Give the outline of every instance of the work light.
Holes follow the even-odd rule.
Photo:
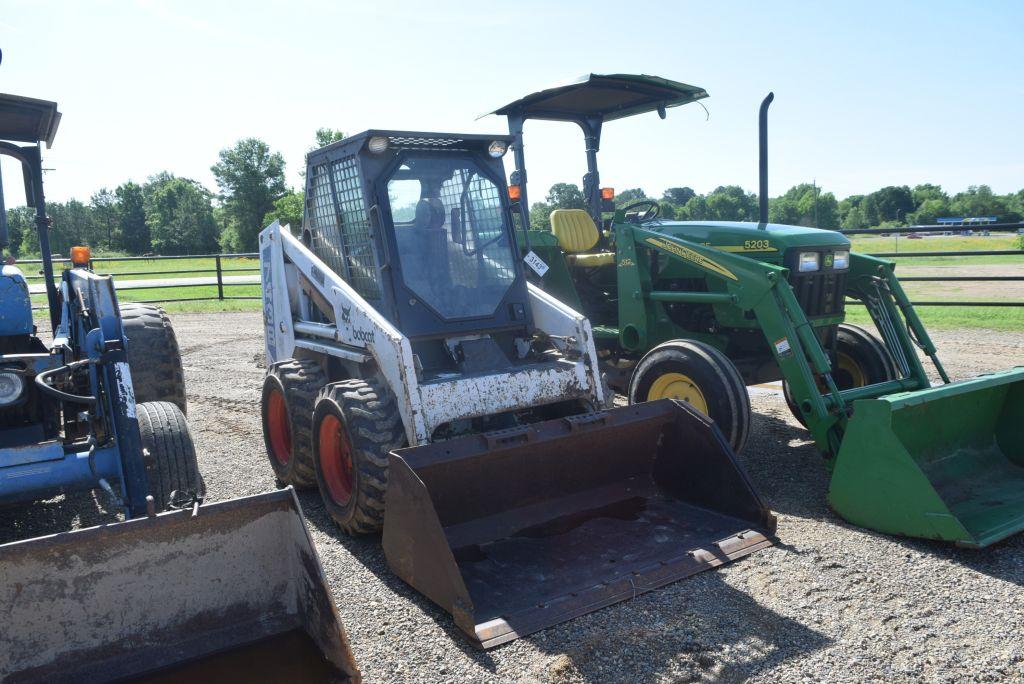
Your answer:
[[[4,406],[14,403],[20,396],[23,389],[23,383],[22,378],[18,374],[11,372],[0,372],[0,406]]]
[[[388,138],[385,136],[372,136],[368,142],[368,149],[371,153],[378,154],[387,150],[388,146]]]
[[[802,252],[799,254],[798,265],[798,272],[811,272],[819,270],[820,266],[820,256],[818,252]]]
[[[850,254],[848,250],[843,250],[834,252],[833,267],[835,269],[845,269],[849,267],[850,260],[849,259]]]
[[[504,141],[497,140],[490,143],[488,150],[489,155],[494,158],[500,158],[507,152],[507,143]]]

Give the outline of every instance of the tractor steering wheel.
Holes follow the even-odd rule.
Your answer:
[[[636,213],[631,219],[633,222],[641,223],[653,220],[660,214],[660,206],[656,201],[650,200],[642,200],[629,205],[623,208],[623,211],[627,213],[642,207],[646,207],[645,211]]]

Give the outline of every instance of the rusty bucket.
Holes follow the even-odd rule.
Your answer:
[[[186,510],[0,545],[0,615],[4,615],[0,638],[0,682],[19,682],[196,681],[303,681],[305,673],[316,673],[305,680],[356,682],[361,680],[294,492],[290,489],[200,506],[196,512]],[[298,663],[298,651],[307,656]]]
[[[661,400],[391,452],[383,542],[389,565],[401,578],[452,614],[457,624],[478,647],[492,647],[744,556],[771,544],[776,521],[754,489],[714,422],[679,401]]]

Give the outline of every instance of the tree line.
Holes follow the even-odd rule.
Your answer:
[[[256,251],[259,230],[276,219],[298,226],[302,220],[304,193],[286,186],[284,157],[257,138],[246,138],[221,151],[211,170],[217,182],[218,193],[212,192],[197,181],[164,171],[150,176],[143,184],[130,180],[113,189],[103,188],[94,193],[87,203],[74,199],[63,202],[46,202],[46,210],[51,222],[49,237],[51,254],[66,255],[72,245],[87,244],[97,252],[136,255],[153,254],[170,255]],[[11,253],[23,257],[38,255],[40,251],[32,208],[23,206],[7,209]],[[323,128],[316,131],[313,150],[341,139],[345,134],[334,129]]]
[[[841,200],[813,184],[805,183],[792,187],[781,196],[769,199],[769,220],[775,223],[816,227],[835,230],[881,229],[905,225],[928,225],[943,217],[971,217],[996,216],[1000,222],[1018,222],[1024,219],[1024,191],[997,196],[988,185],[971,186],[965,191],[951,195],[935,184],[888,186],[866,195],[853,195]],[[759,205],[757,196],[736,185],[718,186],[706,195],[697,194],[691,187],[670,187],[658,199],[639,188],[626,189],[615,196],[615,204],[619,207],[640,201],[655,200],[660,204],[660,217],[679,220],[758,221]],[[585,198],[579,186],[569,183],[555,183],[543,201],[532,204],[530,215],[532,229],[546,229],[551,211],[561,208],[585,208]]]
[[[211,169],[219,189],[215,194],[196,181],[166,172],[156,173],[141,184],[130,180],[113,189],[101,188],[86,203],[76,199],[46,204],[52,223],[49,236],[52,254],[65,254],[74,244],[88,244],[98,252],[140,255],[152,253],[166,255],[256,251],[259,231],[275,219],[293,226],[301,225],[305,193],[286,186],[284,157],[258,138],[245,138],[222,150]],[[1024,190],[1004,195],[996,194],[985,184],[951,195],[935,184],[888,186],[865,195],[852,195],[841,200],[811,183],[796,186],[769,201],[769,219],[775,223],[853,230],[931,224],[941,217],[995,216],[1006,223],[1024,220]],[[736,185],[725,185],[703,195],[686,186],[668,188],[657,198],[663,218],[685,220],[757,221],[758,197]],[[546,230],[552,209],[586,207],[581,187],[571,183],[555,183],[543,201],[531,205],[531,227]],[[12,252],[21,257],[40,253],[31,208],[19,207],[7,210]],[[616,194],[616,206],[655,198],[637,187]],[[338,129],[317,129],[312,151],[344,137]]]

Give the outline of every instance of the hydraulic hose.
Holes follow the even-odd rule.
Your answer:
[[[93,362],[93,359],[84,359],[36,374],[35,382],[39,390],[44,394],[63,401],[91,406],[96,404],[97,400],[95,396],[73,394],[56,389],[47,383],[52,377],[68,373]]]

